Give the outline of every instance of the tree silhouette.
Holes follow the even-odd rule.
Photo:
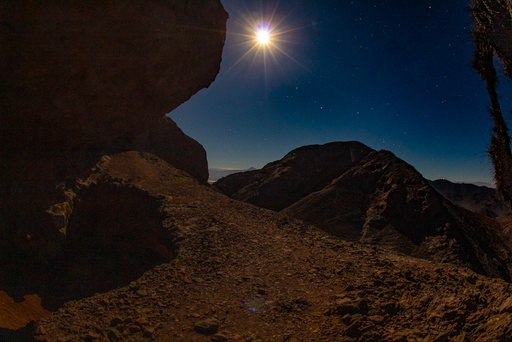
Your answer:
[[[480,75],[486,84],[491,103],[490,113],[494,123],[492,136],[488,152],[494,167],[494,175],[497,189],[504,200],[512,204],[512,155],[510,145],[510,136],[508,127],[503,115],[497,90],[498,76],[494,63],[495,56],[502,61],[504,69],[504,75],[512,79],[512,0],[472,0],[472,18],[475,25],[472,31],[472,36],[475,46],[473,61],[473,67]]]

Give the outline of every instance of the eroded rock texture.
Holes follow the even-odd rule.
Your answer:
[[[36,249],[32,252],[26,249],[19,249],[17,256],[21,259],[10,263],[5,262],[1,280],[2,288],[15,298],[20,298],[27,293],[38,293],[43,299],[44,308],[55,310],[66,301],[81,298],[122,286],[139,277],[146,271],[156,265],[170,261],[174,258],[177,234],[164,222],[169,218],[161,206],[165,198],[152,184],[165,181],[170,188],[177,182],[200,184],[186,173],[171,166],[156,156],[141,152],[131,151],[102,157],[96,166],[92,168],[88,176],[66,184],[66,190],[71,200],[65,205],[59,204],[53,210],[57,212],[61,207],[69,208],[66,225],[61,229],[61,238],[50,255],[49,250]],[[35,240],[31,247],[41,247]],[[39,237],[45,242],[51,238]],[[35,253],[47,253],[42,256]]]
[[[128,283],[142,275],[145,271],[158,264],[169,262],[174,256],[173,235],[164,224],[166,216],[161,207],[163,197],[147,185],[160,178],[162,168],[169,171],[165,178],[170,181],[184,177],[185,173],[173,168],[157,157],[146,153],[132,151],[109,156],[104,156],[89,177],[77,183],[72,190],[74,194],[73,210],[66,228],[66,239],[56,259],[52,263],[54,269],[49,276],[49,291],[44,297],[49,303],[48,307],[54,308],[66,300],[80,298],[100,292],[104,292]]]

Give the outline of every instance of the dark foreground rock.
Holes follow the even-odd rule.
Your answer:
[[[29,2],[14,2],[5,0],[0,2],[2,24],[0,28],[0,63],[2,67],[0,71],[0,101],[2,105],[0,119],[0,134],[4,149],[30,148],[34,149],[61,148],[75,148],[87,146],[103,147],[114,141],[130,138],[187,100],[198,91],[210,85],[219,71],[224,40],[227,15],[219,1],[202,0],[191,2],[177,0],[128,2],[66,2],[51,0],[33,4]]]
[[[385,248],[347,242],[286,216],[227,198],[211,188],[200,184],[157,158],[135,153],[110,156],[98,167],[102,175],[144,190],[147,194],[159,194],[161,201],[161,224],[174,235],[175,258],[146,272],[141,278],[112,291],[68,303],[49,317],[39,320],[34,335],[39,341],[114,340],[144,341],[149,339],[157,341],[362,341],[437,340],[506,341],[512,332],[512,314],[509,309],[512,290],[510,284],[498,279],[489,279],[465,268],[399,255]]]
[[[161,224],[165,216],[161,211],[162,198],[159,194],[151,193],[143,185],[142,175],[157,172],[143,162],[148,159],[160,160],[154,156],[135,151],[130,153],[118,155],[114,161],[106,154],[87,176],[74,182],[68,181],[65,191],[71,200],[55,207],[53,211],[68,210],[67,221],[58,247],[53,248],[51,257],[42,258],[36,254],[49,251],[36,249],[19,256],[19,260],[3,260],[1,284],[3,289],[16,298],[20,298],[27,293],[37,293],[43,298],[43,307],[53,310],[61,306],[64,302],[89,296],[98,292],[105,292],[128,283],[139,277],[147,270],[161,263],[169,262],[173,257],[173,234]],[[132,178],[123,179],[109,170],[113,163]],[[190,178],[187,174],[176,169],[169,177],[176,175]],[[42,237],[35,236],[43,241],[35,241],[33,245],[37,247],[44,241]]]
[[[0,85],[0,264],[0,288],[18,289],[19,279],[27,278],[25,284],[38,284],[40,279],[62,254],[68,239],[67,234],[74,210],[82,207],[77,201],[77,184],[87,178],[102,156],[127,150],[150,151],[206,183],[208,177],[206,153],[200,144],[183,134],[173,121],[163,116],[213,82],[219,70],[225,35],[227,15],[219,1],[201,0],[190,2],[173,0],[169,1],[113,2],[70,2],[62,1],[24,2],[0,1]],[[109,207],[107,196],[112,195],[119,202],[124,195],[115,192],[115,187],[106,187],[104,195],[87,192]],[[128,199],[139,195],[127,190]]]

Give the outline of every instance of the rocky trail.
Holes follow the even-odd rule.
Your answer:
[[[138,188],[163,199],[161,211],[165,213],[164,225],[173,233],[176,258],[148,271],[143,276],[120,288],[84,299],[69,302],[50,316],[37,322],[36,339],[43,341],[114,341],[118,340],[199,341],[485,341],[493,340],[505,341],[512,335],[512,286],[501,280],[484,277],[464,268],[402,256],[385,249],[343,241],[286,216],[230,199],[186,176],[157,158],[132,152],[111,157],[99,169],[100,177],[134,182]]]

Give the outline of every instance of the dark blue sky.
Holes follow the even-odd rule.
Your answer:
[[[208,153],[209,166],[217,168],[236,168],[261,167],[268,162],[282,158],[289,151],[303,145],[340,141],[357,140],[375,149],[388,149],[412,165],[428,179],[446,178],[455,181],[490,181],[492,173],[486,153],[492,125],[487,110],[489,102],[483,82],[471,68],[473,45],[470,38],[471,21],[467,0],[366,1],[362,0],[346,1],[309,0],[265,1],[221,0],[230,17],[221,70],[214,83],[174,111],[170,115],[184,131],[203,145]],[[270,22],[274,36],[274,46],[252,50],[252,27],[263,21]]]

